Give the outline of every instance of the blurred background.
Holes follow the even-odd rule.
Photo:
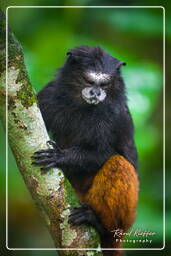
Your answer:
[[[127,88],[128,102],[135,124],[135,138],[139,156],[140,195],[137,212],[137,217],[133,227],[142,231],[151,231],[156,233],[152,238],[152,243],[125,243],[124,247],[151,248],[163,248],[163,40],[163,8],[60,8],[10,8],[8,12],[10,27],[23,47],[25,62],[31,82],[36,92],[52,79],[57,70],[64,62],[67,50],[79,45],[100,46],[106,50],[114,57],[126,62],[127,66],[122,68],[122,72]],[[23,182],[9,147],[9,163],[8,198],[9,203],[8,218],[8,247],[13,248],[53,248],[53,243]],[[0,201],[4,201],[5,185],[5,153],[1,154],[3,164],[0,174],[0,185],[3,191]],[[100,3],[94,1],[94,5],[117,5],[119,1],[99,1]],[[10,5],[28,5],[28,0],[8,1]],[[5,148],[5,136],[2,127],[0,127],[0,140]],[[55,1],[55,5],[72,5],[70,1]],[[128,255],[144,255],[144,251],[128,251]],[[57,255],[54,251],[45,251],[40,253],[49,256]],[[40,1],[36,0],[30,0],[29,5],[39,5]],[[34,251],[27,251],[28,256],[41,255]],[[79,5],[90,5],[90,1],[80,1]],[[5,223],[5,212],[0,218]],[[169,230],[166,226],[166,235],[169,239]],[[130,2],[133,6],[135,1],[125,1],[125,5]],[[47,5],[46,1],[41,0],[41,5]],[[48,1],[48,5],[54,5],[54,1]],[[151,251],[146,251],[146,255],[153,255]],[[2,7],[7,6],[7,2],[2,2]],[[11,255],[21,255],[17,251]],[[169,159],[166,166],[171,164]],[[169,196],[166,192],[166,201]]]

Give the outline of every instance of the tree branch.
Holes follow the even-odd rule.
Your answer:
[[[75,228],[71,228],[67,221],[71,206],[75,205],[77,201],[73,191],[69,183],[64,177],[62,173],[59,169],[54,168],[45,173],[41,173],[39,167],[34,167],[31,163],[31,157],[35,151],[46,148],[46,143],[49,139],[41,114],[36,102],[36,98],[30,83],[24,63],[22,50],[20,45],[10,30],[8,36],[8,73],[7,77],[8,87],[8,128],[8,132],[9,144],[15,157],[18,167],[27,187],[36,203],[53,239],[56,248],[97,248],[99,244],[98,236],[93,229],[84,226]],[[5,19],[4,14],[0,12],[0,77],[0,98],[1,104],[0,111],[0,115],[4,128],[5,126],[5,102],[6,97],[5,80],[6,75],[5,66]],[[101,255],[101,253],[94,251],[87,251],[65,250],[57,252],[60,255],[71,255],[75,256],[80,255]]]

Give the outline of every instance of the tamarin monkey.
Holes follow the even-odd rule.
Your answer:
[[[48,142],[53,145],[53,149],[46,149],[34,153],[34,164],[42,165],[44,170],[53,167],[61,168],[75,190],[81,203],[80,206],[73,209],[69,218],[69,223],[76,225],[86,224],[92,226],[98,231],[101,238],[101,248],[122,248],[122,244],[119,239],[122,239],[122,235],[117,235],[116,230],[122,230],[122,232],[126,232],[133,222],[135,217],[135,211],[138,195],[138,180],[136,171],[137,165],[137,154],[133,136],[133,122],[128,108],[124,82],[121,76],[120,67],[126,64],[112,57],[105,51],[99,47],[79,46],[67,52],[67,58],[63,67],[59,69],[57,77],[46,85],[37,95],[41,112],[47,128],[51,133],[55,142]],[[123,255],[123,250],[104,250],[103,254],[108,256],[117,255]]]

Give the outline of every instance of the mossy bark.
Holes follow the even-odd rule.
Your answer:
[[[0,117],[5,128],[6,124],[5,116],[6,110],[5,106],[6,100],[6,94],[8,94],[7,104],[8,108],[8,117],[7,128],[9,143],[16,160],[18,167],[27,187],[31,194],[40,211],[40,213],[43,217],[54,241],[55,247],[58,248],[97,248],[99,244],[98,236],[94,230],[84,226],[75,228],[71,228],[67,221],[70,211],[70,207],[74,206],[77,202],[74,192],[68,181],[64,177],[61,170],[54,168],[45,173],[41,173],[40,168],[32,165],[31,157],[35,151],[46,148],[47,147],[46,143],[49,139],[39,108],[37,106],[37,102],[33,88],[31,86],[24,63],[22,48],[10,30],[8,34],[8,55],[7,90],[6,89],[5,42],[5,18],[2,12],[0,12],[0,87]],[[58,251],[58,255],[100,255],[102,254],[96,251],[80,250],[64,250]]]

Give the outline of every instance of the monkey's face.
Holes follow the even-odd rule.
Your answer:
[[[82,89],[82,98],[89,104],[99,104],[99,103],[104,101],[107,95],[107,87],[109,86],[110,80],[110,76],[111,75],[100,72],[87,71],[85,74],[85,79],[87,83],[90,85]]]
[[[116,94],[119,87],[117,83],[117,80],[119,76],[119,68],[124,62],[119,61],[111,56],[99,47],[92,47],[82,46],[74,49],[68,52],[69,57],[67,61],[65,66],[66,70],[65,76],[69,79],[70,92],[75,99],[88,104],[95,105],[105,102],[109,98],[111,98],[113,94]]]

